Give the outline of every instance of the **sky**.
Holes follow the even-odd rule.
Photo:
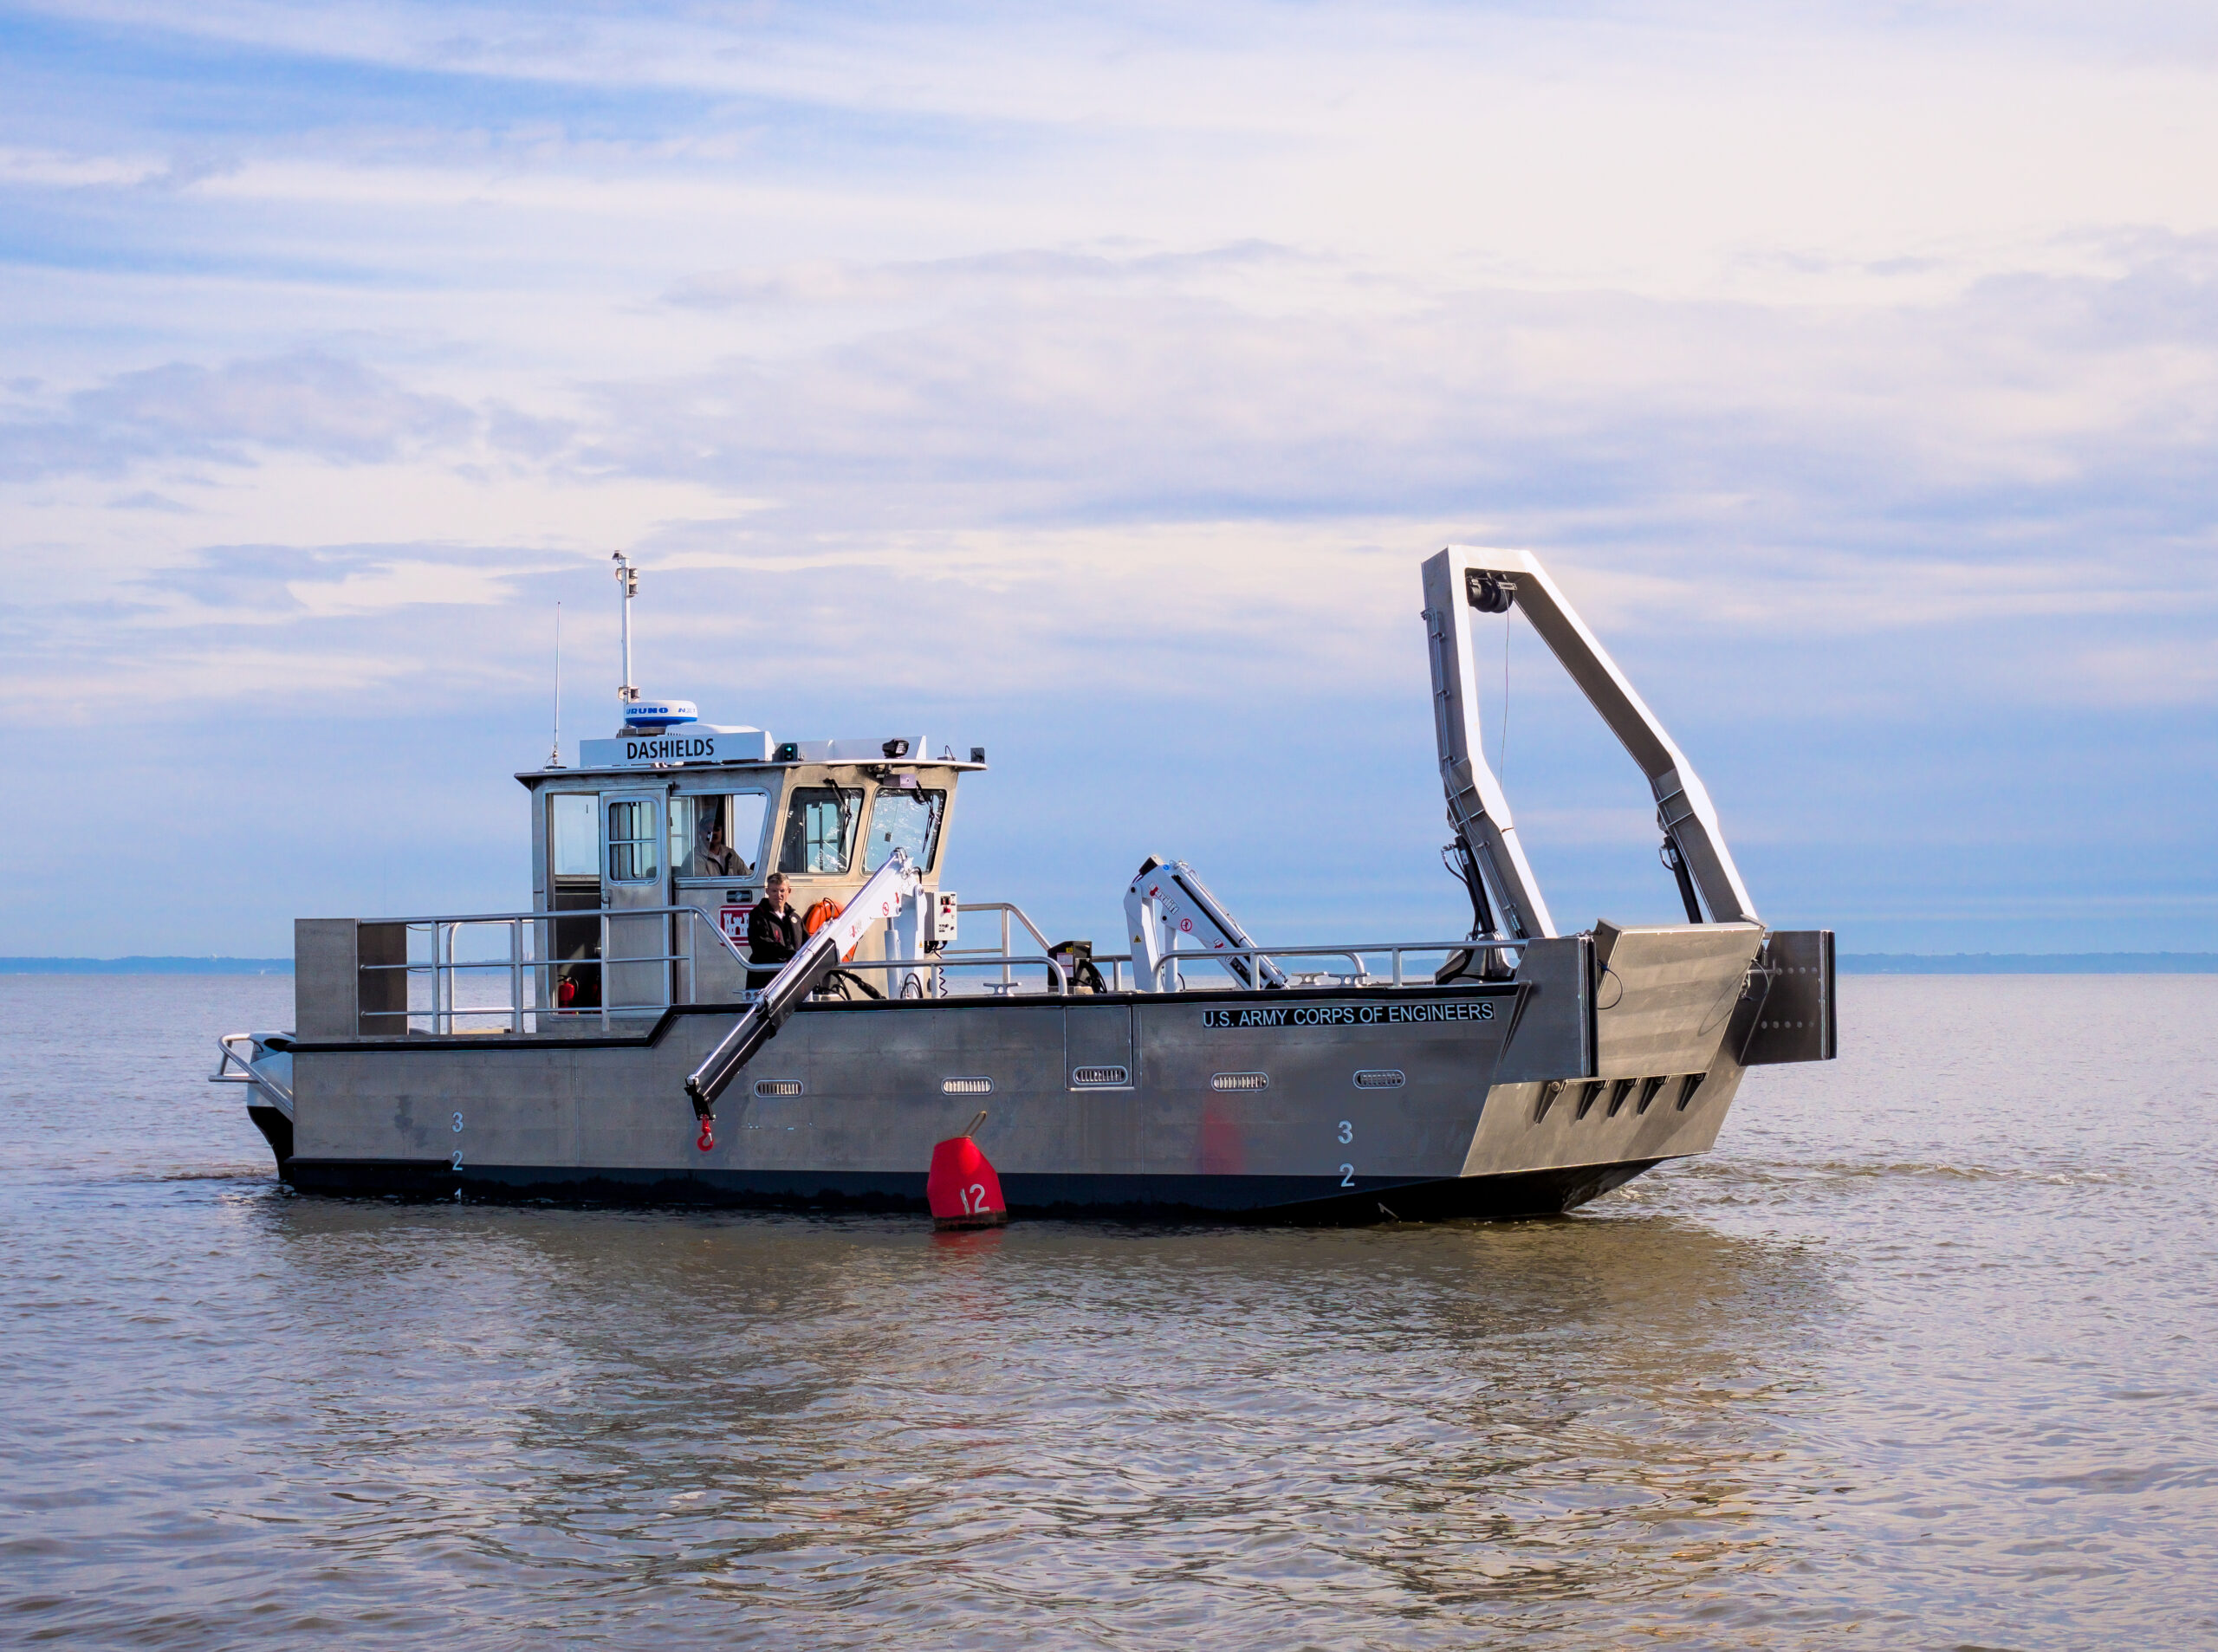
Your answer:
[[[564,746],[615,722],[618,547],[639,563],[638,683],[781,739],[911,734],[989,755],[956,805],[944,881],[1107,946],[1142,856],[1184,857],[1266,941],[1430,938],[1462,932],[1430,723],[1418,564],[1450,541],[1538,553],[1697,767],[1766,921],[1835,929],[1844,951],[2218,950],[2218,10],[2170,3],[1019,6],[0,4],[0,755],[12,777],[0,953],[284,955],[293,918],[509,910],[529,900],[522,769],[550,747],[559,603]],[[1516,616],[1481,622],[1488,741],[1558,922],[1676,920],[1645,785]]]

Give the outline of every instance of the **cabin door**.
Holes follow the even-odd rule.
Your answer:
[[[609,1009],[660,1007],[671,1002],[670,919],[651,910],[668,905],[668,870],[663,864],[665,797],[659,793],[610,794],[604,797],[603,906],[608,910],[607,941],[603,963]]]

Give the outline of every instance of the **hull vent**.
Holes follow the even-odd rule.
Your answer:
[[[1354,1085],[1359,1089],[1393,1089],[1404,1087],[1407,1082],[1405,1074],[1400,1070],[1360,1070],[1354,1074]]]
[[[1073,1069],[1071,1076],[1073,1087],[1124,1086],[1131,1083],[1128,1070],[1121,1066],[1082,1066]]]
[[[1218,1092],[1261,1092],[1268,1087],[1268,1075],[1262,1072],[1234,1072],[1212,1075],[1211,1083],[1212,1089]]]
[[[759,1098],[799,1096],[803,1093],[803,1082],[798,1079],[762,1079],[753,1085],[753,1095]]]
[[[994,1087],[989,1077],[978,1076],[948,1077],[942,1081],[943,1093],[951,1095],[979,1095],[990,1093]]]

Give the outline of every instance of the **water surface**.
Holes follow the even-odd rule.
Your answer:
[[[776,1644],[820,1647],[2182,1647],[2218,1644],[2218,976],[1847,979],[1841,1061],[1752,1075],[1712,1156],[1666,1168],[1563,1221],[1320,1231],[1027,1223],[987,1236],[934,1237],[920,1221],[307,1200],[279,1188],[236,1089],[204,1085],[216,1033],[289,1020],[285,978],[0,977],[0,1622],[9,1640],[186,1648],[438,1636],[443,1646]]]

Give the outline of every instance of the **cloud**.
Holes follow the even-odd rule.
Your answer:
[[[213,368],[180,361],[119,374],[94,387],[75,392],[47,417],[18,415],[0,426],[0,478],[41,478],[71,470],[115,476],[141,463],[209,462],[250,465],[259,453],[295,451],[340,465],[388,463],[431,447],[459,445],[477,433],[477,416],[450,398],[407,391],[386,375],[358,362],[315,352],[235,361]]]
[[[2083,648],[2068,659],[2066,669],[2051,682],[2059,702],[2069,704],[2092,702],[2108,707],[2208,707],[2218,704],[2218,660],[2210,646],[2210,632],[2218,629],[2218,603],[2205,606],[2197,637],[2151,636],[2130,643]]]
[[[1836,708],[1900,706],[1948,674],[1978,697],[2053,697],[2048,624],[2207,624],[2218,595],[2208,509],[2218,359],[2207,340],[2218,252],[2208,240],[2141,236],[2105,248],[2114,275],[1984,282],[1945,305],[1819,310],[1482,288],[1382,307],[1346,295],[1364,272],[1266,248],[1204,249],[1189,256],[1021,249],[924,267],[861,265],[823,291],[900,291],[915,314],[784,355],[571,389],[559,414],[427,389],[408,372],[326,353],[127,373],[55,401],[64,431],[111,469],[254,466],[254,487],[142,489],[110,509],[268,515],[280,489],[333,534],[364,528],[366,496],[486,502],[448,538],[295,546],[210,543],[205,528],[101,595],[144,628],[360,622],[425,605],[503,607],[526,577],[628,543],[657,567],[832,577],[807,634],[842,624],[839,580],[918,574],[996,598],[1015,641],[972,671],[1011,687],[1107,647],[1175,677],[1209,636],[1254,662],[1298,637],[1310,671],[1328,654],[1358,674],[1402,598],[1371,599],[1350,558],[1359,545],[1391,545],[1396,560],[1450,538],[1540,547],[1608,636],[1884,636],[1950,632],[1964,640],[1911,671],[1826,692]],[[505,501],[661,499],[629,528],[523,547],[486,536]],[[1139,640],[1106,642],[1060,618],[1069,607],[1151,612]],[[2108,703],[2150,703],[2115,659],[2083,680]],[[1306,308],[1239,286],[1292,271],[1313,285]],[[928,681],[926,655],[880,651],[887,681]],[[2210,696],[2208,674],[2163,673],[2165,703]],[[772,306],[817,301],[769,282]],[[807,649],[773,656],[806,671]]]
[[[75,155],[58,152],[0,146],[0,185],[29,185],[74,189],[126,186],[142,184],[162,176],[166,169],[159,162],[101,155]]]
[[[197,628],[279,625],[379,614],[422,605],[475,607],[503,603],[512,596],[514,582],[569,564],[567,559],[500,545],[341,545],[309,549],[270,545],[210,547],[181,566],[150,573],[139,582],[148,624]]]
[[[1203,258],[1172,267],[1094,257],[982,260],[965,267],[814,269],[807,284],[765,278],[745,289],[765,303],[931,296],[930,313],[781,359],[736,357],[697,373],[605,384],[580,451],[602,470],[727,484],[769,478],[788,496],[868,487],[868,510],[918,522],[995,515],[1004,522],[1454,513],[1616,540],[1697,531],[1832,552],[1891,541],[1923,560],[1946,538],[1948,562],[2007,561],[2068,534],[2082,563],[2107,554],[2089,528],[2166,533],[2204,545],[2218,445],[2218,239],[2142,239],[2110,247],[2115,275],[1994,279],[1946,302],[1886,310],[1688,302],[1476,288],[1382,314],[1330,301],[1287,314],[1193,288]]]
[[[740,720],[822,734],[902,708],[1010,752],[996,878],[1125,857],[1127,831],[1303,888],[1322,841],[1435,877],[1437,833],[1412,564],[1449,539],[1537,548],[1702,767],[1741,842],[1775,846],[1782,886],[1813,913],[1871,879],[1809,844],[1857,845],[1941,910],[1955,843],[2027,910],[2091,877],[2058,810],[2059,749],[2101,764],[2119,842],[2193,841],[2208,811],[2218,554],[2218,75],[2204,8],[1649,4],[879,10],[344,3],[311,14],[253,0],[176,8],[98,0],[27,17],[0,72],[0,531],[41,573],[0,615],[0,686],[25,728],[73,716],[150,732],[146,772],[256,717],[355,721],[362,751],[405,751],[468,690],[470,772],[411,776],[448,819],[500,763],[541,748],[554,601],[597,717],[614,656],[609,548],[640,554],[647,681]],[[1511,784],[1553,875],[1625,849],[1654,877],[1638,783],[1516,627]],[[282,830],[290,776],[245,779],[225,814]],[[1274,848],[1221,802],[1225,764],[1273,800]]]
[[[444,566],[424,561],[398,560],[334,581],[293,580],[285,590],[309,616],[316,618],[375,613],[423,604],[489,606],[504,603],[510,593],[500,574],[480,567]]]
[[[1255,240],[1186,252],[1021,249],[952,258],[859,266],[827,261],[767,269],[743,269],[691,276],[671,288],[665,301],[683,308],[725,309],[760,306],[878,306],[935,297],[977,301],[990,294],[999,300],[1026,295],[1063,295],[1080,289],[1117,291],[1136,288],[1192,287],[1216,276],[1307,269],[1323,262],[1292,249]]]

